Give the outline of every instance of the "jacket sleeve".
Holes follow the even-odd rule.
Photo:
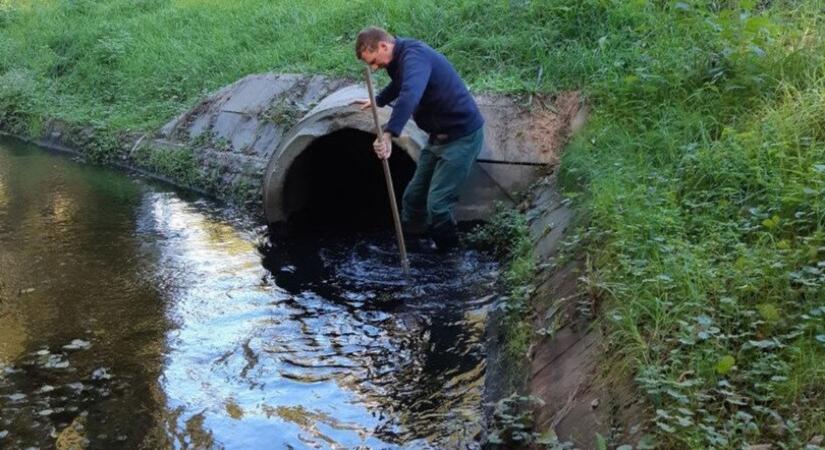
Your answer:
[[[383,107],[387,105],[398,97],[399,93],[400,87],[399,83],[394,80],[391,80],[390,84],[380,91],[375,98],[378,107]]]
[[[402,68],[400,90],[390,118],[384,130],[395,136],[399,136],[405,125],[418,105],[430,78],[432,67],[430,60],[419,49],[411,49],[405,53],[402,62]]]

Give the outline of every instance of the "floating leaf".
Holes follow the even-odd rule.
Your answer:
[[[71,341],[71,343],[63,346],[64,349],[70,350],[87,349],[91,347],[91,343],[80,339],[75,339]]]
[[[229,399],[225,404],[225,409],[228,415],[234,419],[238,420],[244,417],[244,412],[241,408],[233,399]]]
[[[112,376],[109,372],[107,368],[103,367],[102,367],[93,371],[91,378],[94,380],[108,380],[112,378]]]
[[[716,372],[721,375],[725,375],[731,371],[734,366],[736,362],[735,358],[731,355],[724,355],[717,363],[716,368]]]

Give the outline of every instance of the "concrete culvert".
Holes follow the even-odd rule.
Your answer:
[[[274,230],[347,231],[392,227],[385,184],[380,163],[372,151],[375,130],[372,115],[352,104],[354,100],[368,97],[362,86],[347,86],[324,97],[296,122],[287,114],[271,114],[260,121],[277,121],[278,129],[266,134],[267,126],[257,132],[261,137],[274,136],[263,148],[268,160],[262,185],[263,207],[269,225],[277,225]],[[460,194],[454,215],[458,221],[476,221],[489,217],[497,201],[512,205],[539,175],[539,170],[556,161],[558,151],[566,138],[566,126],[579,108],[578,96],[571,95],[563,114],[554,115],[541,109],[531,113],[508,98],[479,99],[479,105],[486,119],[485,145]],[[400,197],[415,168],[415,164],[428,136],[410,120],[398,138],[394,139],[393,155],[390,162],[395,183],[396,195]],[[391,114],[391,108],[379,108],[379,121],[386,124]],[[278,111],[279,101],[272,100],[273,105],[263,109]],[[224,110],[225,115],[238,115]]]
[[[295,159],[287,171],[283,192],[283,209],[291,232],[346,232],[392,228],[392,219],[387,190],[381,163],[372,150],[374,134],[351,128],[345,128],[317,138]],[[415,171],[416,164],[410,156],[396,145],[389,161],[397,200],[400,206],[403,191]]]
[[[382,166],[372,149],[375,134],[372,116],[351,103],[355,100],[367,96],[361,87],[354,86],[342,89],[324,99],[289,129],[271,156],[262,185],[265,214],[270,225],[278,225],[275,231],[344,232],[392,228],[392,218]],[[415,170],[417,157],[426,140],[426,135],[411,122],[405,128],[401,136],[393,141],[393,153],[389,161],[399,204],[403,191]],[[390,110],[383,108],[378,113],[383,122],[389,119]]]

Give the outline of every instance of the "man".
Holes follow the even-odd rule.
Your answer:
[[[475,102],[460,77],[445,57],[420,41],[393,37],[384,30],[376,27],[368,27],[361,31],[356,40],[356,56],[375,70],[385,67],[392,81],[375,98],[378,108],[395,101],[393,111],[382,136],[375,140],[374,149],[379,158],[388,159],[392,151],[391,138],[399,136],[411,115],[419,127],[429,134],[428,144],[422,149],[415,173],[404,193],[402,203],[402,225],[409,235],[421,235],[429,227],[430,234],[439,250],[447,250],[459,244],[453,210],[458,200],[458,193],[483,145],[483,119]],[[370,100],[359,100],[362,110],[371,107]]]

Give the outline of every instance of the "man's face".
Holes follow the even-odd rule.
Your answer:
[[[373,70],[384,68],[392,61],[392,46],[386,42],[379,42],[374,50],[366,49],[361,53],[361,59]]]

